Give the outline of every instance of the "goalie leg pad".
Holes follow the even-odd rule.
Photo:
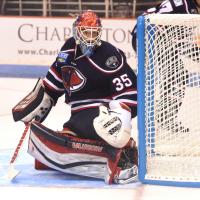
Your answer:
[[[44,120],[50,111],[54,103],[54,101],[50,97],[45,91],[41,79],[39,79],[37,83],[32,92],[31,92],[15,106],[12,110],[13,117],[15,121],[19,121],[20,120],[26,123],[31,121],[35,118],[36,120],[41,122],[44,121]]]
[[[47,128],[41,124],[37,122],[32,122],[30,129],[31,131],[28,146],[28,152],[36,159],[50,168],[58,170],[66,173],[80,175],[84,176],[97,178],[104,179],[105,175],[107,161],[113,166],[113,172],[115,172],[114,168],[117,164],[119,159],[120,150],[112,147],[106,143],[101,142],[95,140],[83,139],[70,135],[62,134],[62,132],[56,132],[52,130]]]

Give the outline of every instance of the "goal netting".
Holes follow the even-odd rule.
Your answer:
[[[139,137],[140,163],[140,179],[144,182],[170,184],[189,184],[200,185],[200,15],[160,14],[144,16],[138,18],[138,103]]]

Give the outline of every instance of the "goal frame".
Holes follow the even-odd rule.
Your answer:
[[[146,166],[147,166],[146,149],[146,145],[145,124],[145,109],[146,111],[145,104],[145,16],[139,16],[137,19],[137,48],[138,70],[137,80],[138,88],[138,115],[137,113],[138,121],[138,139],[139,161],[139,171],[138,173],[139,181],[144,184],[163,185],[168,186],[189,187],[200,187],[200,182],[185,182],[177,181],[155,180],[151,180],[147,178],[146,179],[147,170]],[[151,69],[154,67],[152,63],[151,68]],[[153,103],[153,98],[152,101]]]

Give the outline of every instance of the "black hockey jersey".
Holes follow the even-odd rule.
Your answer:
[[[199,14],[198,11],[198,7],[196,1],[197,0],[166,0],[164,1],[155,7],[148,9],[145,13],[144,11],[143,15],[156,13],[161,14]],[[136,37],[137,29],[136,24],[131,34],[132,36],[132,45],[134,50],[136,51]]]
[[[47,93],[56,101],[61,95],[65,94],[65,102],[71,106],[72,113],[84,109],[98,107],[99,105],[108,103],[112,100],[119,100],[129,106],[132,110],[132,117],[136,116],[137,95],[136,86],[137,82],[135,73],[127,63],[126,58],[123,52],[104,40],[101,45],[95,49],[94,54],[90,57],[84,56],[81,52],[80,47],[75,42],[73,37],[66,41],[54,63],[52,65],[43,81]]]
[[[148,9],[144,14],[158,13],[162,14],[166,13],[171,14],[198,14],[197,3],[196,4],[195,0],[165,0],[160,4],[153,8]]]

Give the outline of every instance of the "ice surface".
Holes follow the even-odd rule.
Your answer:
[[[1,195],[0,199],[18,199],[22,200],[33,199],[65,199],[82,200],[86,199],[105,200],[169,200],[174,199],[179,200],[190,199],[194,200],[199,199],[200,193],[199,189],[156,186],[142,185],[139,183],[135,183],[124,185],[106,185],[103,180],[94,179],[71,175],[67,175],[56,171],[38,171],[33,168],[33,158],[26,152],[27,146],[27,140],[25,141],[16,163],[16,168],[22,172],[11,182],[5,179],[4,177],[7,171],[9,162],[13,152],[24,130],[24,125],[20,122],[15,123],[12,118],[11,113],[11,108],[29,92],[30,92],[36,83],[36,79],[18,78],[0,78],[0,195]],[[63,124],[69,116],[68,115],[68,108],[64,104],[64,99],[61,98],[46,120],[44,124],[55,130],[61,130]]]

